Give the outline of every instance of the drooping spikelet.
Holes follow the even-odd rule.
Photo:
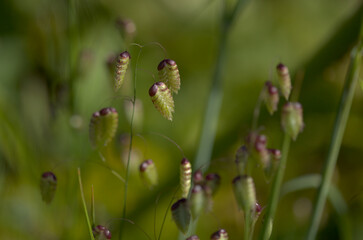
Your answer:
[[[191,216],[190,211],[188,207],[188,203],[186,198],[182,198],[172,205],[171,209],[172,213],[172,217],[176,224],[178,228],[182,233],[186,234],[188,230],[191,218]]]
[[[180,184],[182,195],[183,198],[187,198],[191,185],[192,170],[191,163],[185,158],[183,158],[181,162],[180,169]]]
[[[112,235],[110,231],[107,227],[100,225],[98,225],[93,227],[93,234],[96,239],[111,239]]]
[[[281,123],[283,128],[286,133],[290,135],[293,140],[297,140],[296,139],[298,135],[302,131],[304,127],[303,116],[303,110],[302,105],[298,102],[288,102],[283,106]]]
[[[180,76],[178,68],[174,60],[168,59],[164,59],[159,63],[158,68],[159,75],[160,81],[164,82],[171,91],[177,94],[180,88]]]
[[[244,212],[245,215],[250,216],[254,219],[256,208],[256,193],[254,183],[252,177],[245,175],[241,175],[243,176],[237,176],[233,181],[233,187],[235,195],[236,200],[239,206]]]
[[[228,240],[229,238],[228,239],[228,234],[226,230],[225,229],[222,229],[218,230],[219,231],[213,233],[211,236],[211,240]]]
[[[292,89],[291,80],[288,68],[283,64],[281,63],[277,65],[276,69],[277,71],[280,88],[282,95],[286,98],[284,99],[288,100]]]
[[[185,240],[199,240],[199,237],[197,235],[193,235],[189,237]]]
[[[90,122],[89,131],[91,144],[92,144],[94,148],[99,148],[105,146],[112,140],[116,133],[118,122],[118,114],[115,108],[104,108],[99,111],[94,113],[93,114]]]
[[[267,109],[271,115],[276,111],[278,106],[279,100],[279,95],[277,87],[276,87],[269,81],[268,80],[265,84],[264,91],[264,101]]]
[[[42,200],[48,204],[53,200],[56,191],[57,183],[57,179],[53,172],[44,172],[41,177],[40,186]]]
[[[156,108],[163,116],[164,117],[169,120],[172,121],[173,116],[172,115],[174,111],[174,101],[170,91],[166,85],[162,82],[157,82],[151,86],[149,90],[149,94],[153,103]]]
[[[114,90],[117,91],[122,85],[124,81],[125,76],[129,63],[131,57],[129,53],[126,51],[120,54],[117,59],[115,74],[114,83]]]
[[[154,163],[151,159],[147,159],[149,160],[146,160],[141,164],[139,168],[141,177],[147,185],[151,188],[157,185],[158,183],[158,174]]]
[[[192,188],[190,199],[190,208],[192,215],[193,218],[195,219],[200,215],[203,210],[205,206],[206,196],[205,194],[202,186],[197,184]]]

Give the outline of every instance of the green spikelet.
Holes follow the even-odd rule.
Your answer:
[[[292,87],[291,82],[290,76],[288,68],[283,64],[281,63],[277,65],[276,69],[277,71],[280,88],[281,91],[286,100],[288,100],[291,92]]]
[[[122,85],[124,81],[125,76],[130,60],[130,54],[126,51],[120,54],[117,59],[115,75],[114,82],[114,90],[117,91]]]
[[[277,87],[276,87],[269,81],[268,80],[265,84],[265,86],[263,96],[266,107],[270,114],[272,115],[277,109],[279,101],[279,95]]]
[[[178,68],[174,60],[168,59],[164,59],[159,63],[158,68],[159,75],[160,81],[164,82],[171,91],[177,94],[180,88],[180,76]]]
[[[42,200],[48,204],[53,200],[56,191],[57,183],[57,179],[53,172],[44,172],[42,175],[40,183],[40,188],[41,192]]]
[[[253,180],[250,176],[244,175],[240,176],[237,176],[233,181],[233,186],[236,199],[239,206],[244,212],[246,214],[248,214],[254,218],[256,207],[256,195],[255,188]]]
[[[91,143],[94,148],[100,148],[107,145],[113,138],[115,136],[118,124],[118,114],[115,108],[104,108],[99,111],[93,114],[90,122],[89,131],[90,139]]]
[[[197,235],[193,235],[189,237],[185,240],[200,240],[198,236]]]
[[[164,82],[158,82],[154,84],[153,84],[149,90],[149,94],[153,103],[156,108],[162,115],[162,116],[171,121],[172,121],[173,116],[172,115],[174,111],[174,101],[169,89],[167,87]]]
[[[229,238],[228,239],[228,234],[226,230],[225,229],[221,229],[211,235],[211,240],[228,240]]]
[[[176,224],[178,228],[182,233],[186,234],[188,230],[190,224],[191,216],[190,211],[188,207],[187,199],[183,198],[182,198],[172,205],[171,209],[172,213],[172,217]]]
[[[158,183],[158,176],[156,168],[154,163],[151,159],[147,159],[149,160],[146,160],[141,164],[139,169],[141,178],[143,179],[146,184],[147,185],[151,188],[157,185]]]
[[[183,198],[187,198],[191,186],[192,168],[190,163],[187,158],[183,158],[181,162],[180,169],[180,184],[182,195]]]
[[[303,116],[303,109],[301,104],[297,102],[288,102],[283,106],[281,123],[283,128],[286,133],[290,135],[293,140],[297,140],[296,139],[298,135],[302,131],[304,127]]]
[[[190,203],[190,207],[192,215],[192,216],[194,219],[198,217],[201,213],[202,212],[205,205],[206,196],[201,185],[195,185],[192,190],[191,192]]]
[[[281,156],[281,151],[277,149],[268,149],[269,154],[270,156],[269,161],[267,165],[263,166],[264,173],[266,178],[268,181],[272,179],[273,176],[276,172],[278,168],[279,163]]]

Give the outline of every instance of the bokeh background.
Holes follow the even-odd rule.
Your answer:
[[[89,142],[88,129],[91,113],[112,105],[118,110],[120,118],[117,136],[104,153],[107,165],[124,176],[128,144],[130,105],[127,98],[132,96],[133,73],[139,48],[131,43],[144,45],[136,72],[138,105],[132,161],[127,209],[127,218],[136,224],[125,223],[124,239],[147,239],[141,229],[154,238],[154,223],[158,233],[166,210],[178,183],[181,153],[174,145],[159,135],[166,135],[177,143],[193,163],[197,151],[203,116],[217,55],[218,37],[222,13],[222,0],[141,0],[127,1],[105,0],[31,0],[2,0],[0,6],[0,239],[89,239],[77,179],[77,167],[81,168],[87,203],[89,208],[91,184],[95,188],[96,223],[108,226],[117,240],[122,213],[124,185],[102,162],[97,151],[93,150]],[[255,0],[249,2],[237,18],[228,37],[227,56],[223,73],[223,101],[209,172],[218,172],[222,178],[222,184],[214,200],[213,212],[202,214],[198,226],[197,233],[201,239],[208,239],[212,232],[224,227],[229,233],[230,239],[241,239],[243,235],[243,214],[238,209],[232,192],[231,181],[236,174],[234,155],[251,126],[253,111],[261,88],[266,80],[276,81],[275,66],[281,61],[290,68],[292,79],[301,81],[300,100],[304,108],[305,130],[292,145],[286,170],[285,181],[307,174],[320,173],[328,148],[335,116],[349,61],[349,53],[356,42],[363,10],[360,0],[272,0]],[[360,239],[363,235],[363,183],[362,179],[363,165],[363,96],[361,87],[357,89],[333,181],[341,194],[340,209],[335,209],[328,200],[318,239]],[[308,189],[294,192],[282,197],[278,209],[272,239],[302,239],[306,234],[316,189]],[[148,95],[148,89],[157,79],[157,65],[165,57],[176,60],[181,76],[181,90],[175,97],[174,121],[168,122],[156,111]],[[107,60],[113,55],[126,50],[130,52],[132,59],[124,87],[118,95],[113,92],[112,85],[113,77],[107,67]],[[280,127],[280,112],[270,117],[264,107],[261,111],[260,125],[269,139],[269,147],[280,148],[283,134]],[[48,205],[41,201],[39,186],[40,177],[43,171],[52,171],[58,176],[58,188],[53,202]],[[137,170],[141,160],[153,158],[159,172],[159,186],[151,190],[144,186]],[[266,203],[270,185],[263,177],[261,170],[256,169],[254,177],[256,184],[257,197],[262,206]],[[161,239],[177,239],[178,232],[169,211]],[[127,19],[133,22],[125,25]]]

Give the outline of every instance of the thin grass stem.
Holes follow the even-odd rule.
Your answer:
[[[124,192],[124,197],[123,214],[121,218],[126,219],[127,198],[128,186],[129,175],[129,171],[131,155],[133,138],[133,122],[135,110],[136,94],[136,89],[137,69],[137,65],[142,51],[142,47],[141,47],[138,54],[136,61],[134,72],[134,81],[133,98],[132,105],[133,103],[132,111],[130,127],[130,140],[128,156],[127,164],[126,169],[125,185]],[[119,237],[120,240],[122,239],[123,221],[121,221]]]
[[[356,48],[352,51],[351,58],[351,62],[348,70],[347,77],[340,102],[336,119],[335,120],[334,128],[329,150],[322,172],[322,181],[318,191],[318,195],[314,207],[314,209],[308,232],[307,239],[315,239],[319,226],[331,183],[331,181],[334,171],[339,153],[347,122],[353,100],[354,94],[359,77],[359,72],[362,58],[363,38],[363,30],[361,30],[359,42]]]
[[[81,197],[84,210],[87,223],[91,240],[94,240],[93,232],[90,220],[88,214],[87,208],[84,195],[83,187],[81,177],[81,172],[79,167],[78,170],[78,178],[80,189]]]
[[[267,206],[267,208],[265,216],[264,221],[260,235],[260,239],[265,239],[263,240],[269,239],[271,233],[270,229],[270,225],[273,221],[277,207],[280,194],[280,191],[285,170],[291,141],[291,136],[290,138],[289,134],[285,133],[283,143],[282,150],[282,154],[278,169],[273,181],[269,200]]]

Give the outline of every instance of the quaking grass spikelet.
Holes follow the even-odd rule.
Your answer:
[[[256,208],[256,195],[254,183],[252,177],[245,175],[241,175],[243,176],[237,176],[233,181],[233,187],[236,199],[239,206],[244,212],[244,213],[254,217]]]
[[[149,160],[146,160],[141,164],[139,168],[141,177],[145,183],[145,184],[151,188],[157,185],[158,183],[158,176],[156,168],[154,163],[151,159],[147,159]]]
[[[176,224],[178,228],[182,233],[186,234],[189,228],[191,217],[190,211],[188,207],[188,203],[186,198],[182,198],[172,205],[171,209],[172,213],[172,217]]]
[[[93,227],[93,233],[94,237],[98,240],[99,239],[111,239],[112,235],[109,229],[104,226],[100,225],[96,225],[98,226]]]
[[[276,69],[277,71],[280,88],[282,95],[286,98],[284,99],[288,100],[291,92],[292,87],[291,80],[288,68],[283,64],[281,63],[277,65]]]
[[[222,229],[218,230],[219,231],[213,233],[211,236],[211,240],[228,240],[229,238],[228,239],[228,234],[226,230],[225,229]]]
[[[191,185],[192,170],[191,163],[185,158],[183,158],[181,162],[180,169],[180,184],[182,195],[183,198],[187,198]]]
[[[120,54],[117,59],[115,74],[114,83],[114,90],[117,91],[122,85],[123,84],[126,73],[130,60],[131,57],[130,54],[126,51]]]
[[[166,85],[162,82],[158,82],[154,84],[153,84],[149,90],[149,94],[153,103],[156,108],[162,115],[162,116],[171,121],[172,121],[173,117],[172,115],[174,111],[174,101],[170,91]]]
[[[160,81],[164,82],[171,91],[177,94],[180,88],[180,76],[179,71],[177,65],[174,60],[168,59],[164,59],[159,63],[158,68],[159,77]]]
[[[115,136],[118,124],[118,114],[115,108],[104,108],[99,111],[94,113],[91,118],[89,129],[90,140],[93,147],[96,148],[100,148],[107,145],[113,138]]]
[[[40,186],[42,200],[48,204],[53,200],[56,191],[57,183],[57,179],[53,172],[44,172],[41,177]]]

